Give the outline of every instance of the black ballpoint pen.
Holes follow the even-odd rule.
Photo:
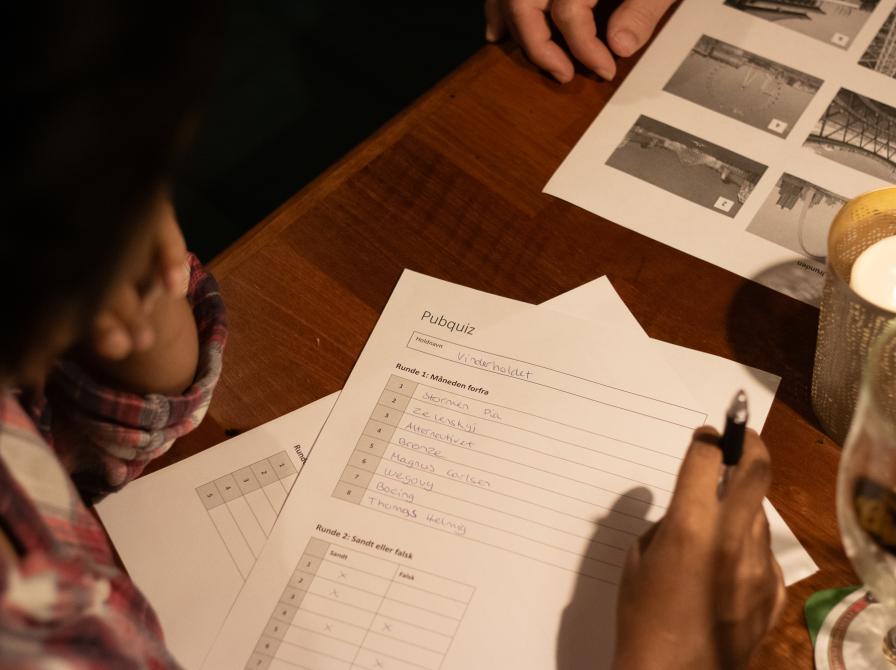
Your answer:
[[[724,430],[719,442],[723,457],[722,468],[717,489],[717,497],[722,498],[724,494],[733,469],[741,459],[748,415],[747,397],[744,391],[740,390],[735,396],[726,414],[726,422]]]

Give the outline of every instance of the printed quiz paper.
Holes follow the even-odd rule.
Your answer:
[[[824,278],[827,233],[834,216],[846,199],[894,183],[896,172],[896,49],[893,0],[815,0],[803,3],[751,0],[689,0],[681,6],[547,184],[544,191],[608,219],[808,303],[818,305]]]
[[[275,521],[335,401],[334,393],[216,446],[136,480],[94,507],[133,580],[147,597],[159,617],[169,649],[186,668],[199,668],[274,526]]]
[[[288,453],[299,472],[338,394],[334,394],[141,479],[97,505],[97,510],[126,566],[159,615],[170,648],[187,669],[200,666],[243,584],[246,568],[260,551],[259,538],[270,533],[268,516],[282,505],[283,496],[296,477],[271,457]],[[703,406],[713,406],[735,388],[745,387],[751,402],[750,424],[759,431],[765,421],[779,378],[721,358],[658,341],[649,340]],[[621,325],[646,341],[647,337],[606,278],[598,279],[544,303],[543,308],[582,318]],[[815,571],[814,565],[771,505],[767,506],[775,552],[789,583]],[[721,425],[721,404],[710,417],[710,423]],[[282,474],[262,486],[272,471]]]
[[[203,667],[208,668],[339,668],[602,667],[612,652],[614,600],[627,545],[664,512],[690,432],[708,418],[635,325],[589,322],[405,272],[368,342],[309,459]]]

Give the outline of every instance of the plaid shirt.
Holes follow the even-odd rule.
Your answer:
[[[215,280],[191,257],[190,299],[200,336],[201,350],[196,380],[182,397],[138,396],[100,387],[71,363],[61,363],[48,380],[45,398],[27,404],[11,390],[0,390],[0,534],[7,538],[18,558],[10,562],[8,552],[0,552],[0,668],[64,670],[179,668],[166,648],[156,615],[133,583],[116,566],[107,536],[82,500],[91,500],[120,488],[139,474],[148,462],[168,449],[175,439],[194,428],[204,416],[220,372],[226,329],[223,306]]]

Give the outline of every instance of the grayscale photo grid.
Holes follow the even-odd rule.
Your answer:
[[[744,204],[767,168],[763,165],[729,150],[650,118],[641,115],[605,163],[610,166],[704,207],[733,218]]]
[[[853,41],[866,22],[873,10],[877,7],[879,0],[724,0],[726,5],[746,13],[843,49],[850,47]]]
[[[787,136],[823,83],[820,79],[764,58],[717,39],[703,35],[663,89],[668,92],[711,110],[783,138]]]

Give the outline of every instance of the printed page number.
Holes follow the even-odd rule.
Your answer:
[[[778,119],[772,119],[768,126],[768,129],[775,133],[782,134],[788,128],[788,123]]]
[[[730,212],[734,205],[733,201],[722,196],[719,196],[715,203],[714,207],[724,212]]]

